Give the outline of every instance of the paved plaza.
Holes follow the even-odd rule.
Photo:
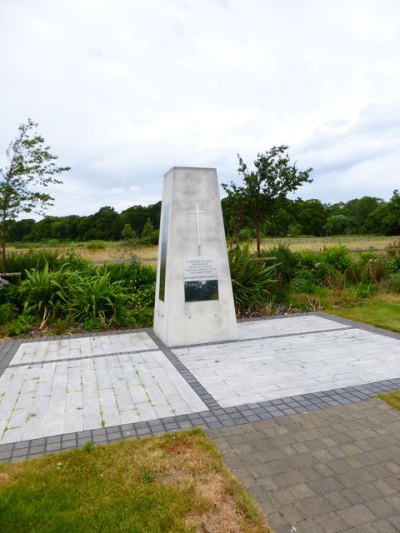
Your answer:
[[[155,435],[190,427],[200,427],[209,431],[226,455],[228,463],[236,474],[252,491],[267,515],[272,514],[272,525],[282,531],[295,527],[300,531],[350,531],[360,515],[368,516],[368,526],[373,523],[382,529],[365,528],[361,531],[397,531],[398,500],[393,497],[383,511],[349,496],[341,508],[338,500],[326,503],[324,484],[334,493],[352,489],[329,462],[344,459],[336,469],[354,469],[360,486],[369,482],[365,473],[369,453],[373,454],[375,493],[371,488],[368,498],[378,500],[393,495],[398,468],[399,413],[370,397],[375,394],[400,388],[400,335],[318,313],[239,322],[239,341],[206,344],[168,349],[150,330],[85,334],[49,338],[9,340],[0,344],[0,461],[12,461],[81,446],[86,442],[109,443],[121,439]],[[381,452],[377,432],[386,439]],[[367,448],[374,438],[374,450]],[[351,508],[347,515],[338,511]],[[278,490],[279,502],[273,495]]]

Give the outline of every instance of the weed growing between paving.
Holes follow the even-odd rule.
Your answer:
[[[399,410],[400,410],[400,392],[399,390],[397,391],[393,391],[389,393],[381,394],[378,395],[378,398],[384,401],[391,406]]]
[[[85,445],[84,449],[71,451],[24,462],[0,465],[0,517],[1,531],[5,533],[19,531],[80,531],[125,531],[150,532],[171,531],[175,532],[204,531],[261,533],[269,531],[258,509],[223,464],[220,456],[213,444],[200,429],[136,441],[127,441],[108,446],[95,447]]]

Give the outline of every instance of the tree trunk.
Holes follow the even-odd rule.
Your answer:
[[[257,257],[259,258],[261,254],[260,237],[260,221],[258,217],[257,216],[256,223],[256,237],[257,253]]]
[[[261,218],[260,195],[260,189],[258,189],[255,203],[254,216],[256,235],[257,257],[260,258],[261,252],[261,245],[260,240],[261,242],[260,234]]]

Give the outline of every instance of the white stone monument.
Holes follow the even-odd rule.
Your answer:
[[[211,168],[174,167],[164,175],[164,182],[161,217],[154,319],[154,333],[168,346],[180,346],[202,343],[237,339],[238,335],[222,214],[216,170]]]

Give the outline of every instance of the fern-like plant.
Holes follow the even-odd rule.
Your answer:
[[[259,258],[254,254],[250,252],[249,245],[240,246],[236,245],[229,249],[228,253],[231,275],[234,300],[237,313],[239,314],[265,307],[270,293],[269,288],[275,281],[275,265],[266,266],[265,259]]]
[[[124,293],[122,283],[118,281],[111,282],[110,277],[108,273],[96,272],[89,276],[81,277],[71,291],[71,298],[69,303],[72,314],[72,316],[78,320],[99,320],[104,326],[109,321],[114,318],[122,299]]]
[[[26,272],[26,279],[22,281],[18,288],[19,296],[23,303],[25,313],[40,316],[41,322],[41,327],[45,326],[48,319],[62,316],[65,312],[64,306],[68,298],[69,288],[75,284],[78,275],[64,267],[59,270],[51,271],[47,262],[44,267],[42,270],[32,269]]]

